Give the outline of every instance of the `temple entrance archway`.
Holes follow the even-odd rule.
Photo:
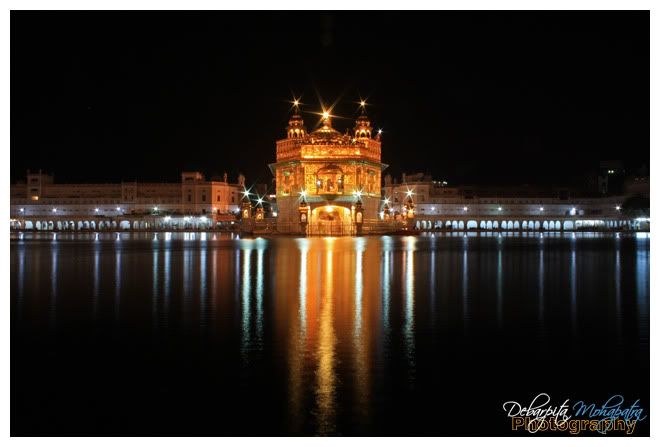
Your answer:
[[[308,229],[310,235],[338,236],[343,235],[348,235],[352,234],[351,210],[345,207],[334,205],[327,205],[313,208]]]

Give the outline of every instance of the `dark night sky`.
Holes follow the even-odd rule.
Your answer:
[[[182,169],[203,170],[207,175],[244,172],[250,182],[270,182],[267,163],[275,161],[275,140],[283,137],[292,92],[302,96],[306,111],[319,111],[316,89],[329,104],[342,97],[334,113],[348,118],[332,122],[340,132],[352,124],[359,95],[368,97],[371,122],[384,129],[383,158],[391,173],[423,171],[454,183],[563,183],[598,165],[598,160],[622,159],[629,170],[649,163],[649,12],[493,13],[455,12],[273,13],[207,12],[190,13],[120,12],[11,12],[11,180],[22,179],[27,168],[50,171],[61,181],[177,180]],[[316,122],[314,114],[305,115],[308,128]]]

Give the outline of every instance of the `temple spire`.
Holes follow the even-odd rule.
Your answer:
[[[370,139],[372,130],[369,119],[366,112],[366,101],[361,99],[359,105],[360,103],[360,109],[359,107],[360,114],[356,121],[356,124],[354,130],[354,134],[356,139]]]
[[[293,113],[289,121],[287,129],[287,138],[292,139],[296,139],[303,138],[306,134],[306,129],[304,126],[304,122],[300,110],[300,101],[297,99],[293,99]]]

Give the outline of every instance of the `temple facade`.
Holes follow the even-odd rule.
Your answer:
[[[381,192],[381,171],[387,167],[381,161],[381,147],[380,134],[372,135],[373,129],[363,106],[353,128],[343,134],[332,127],[330,112],[324,112],[318,128],[308,133],[297,105],[288,123],[286,138],[276,141],[276,162],[269,165],[276,181],[277,225],[278,231],[284,233],[315,235],[345,235],[369,233],[380,224]]]

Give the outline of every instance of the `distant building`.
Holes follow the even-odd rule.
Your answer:
[[[423,229],[444,229],[567,230],[586,228],[646,228],[649,220],[637,219],[626,216],[622,206],[633,191],[643,190],[649,179],[640,177],[627,186],[627,193],[606,195],[567,188],[555,188],[524,185],[519,187],[479,186],[449,186],[447,182],[434,180],[430,176],[422,174],[403,174],[400,182],[386,178],[383,188],[384,203],[397,220],[408,213],[411,203],[414,207],[414,226]]]
[[[598,191],[602,194],[621,194],[623,190],[625,175],[624,167],[622,162],[618,160],[607,160],[600,162],[600,167],[598,177]]]
[[[235,220],[234,214],[238,214],[243,190],[244,179],[240,176],[237,183],[228,183],[226,174],[222,180],[208,180],[199,172],[182,172],[180,183],[146,183],[140,182],[60,184],[55,182],[53,176],[41,173],[32,173],[28,171],[26,181],[10,185],[10,214],[13,228],[48,230],[154,228],[210,228],[219,223]]]

